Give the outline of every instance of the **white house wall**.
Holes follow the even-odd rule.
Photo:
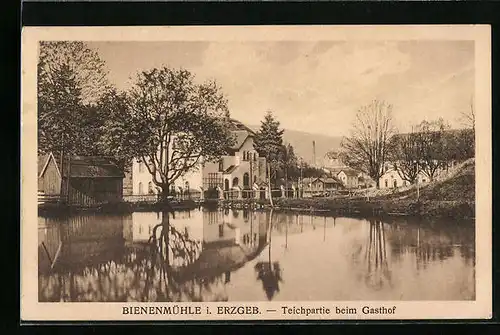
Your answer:
[[[249,158],[253,158],[257,153],[254,148],[254,144],[253,137],[249,136],[244,142],[239,150],[233,155],[226,155],[221,157],[223,171],[232,166],[237,166],[233,173],[227,174],[225,178],[229,179],[229,184],[231,188],[234,177],[238,177],[238,186],[243,186],[243,177],[245,173],[250,173],[250,160],[243,160],[245,152],[250,154]],[[186,173],[177,179],[174,183],[177,191],[181,188],[186,189],[186,182],[189,183],[189,188],[202,191],[203,182],[205,178],[209,178],[214,173],[219,173],[222,178],[219,162],[205,162],[204,164],[200,163],[199,168]],[[154,184],[153,179],[145,165],[134,160],[132,164],[132,191],[134,195],[148,195],[148,186],[151,183],[154,195],[158,192],[157,188]],[[266,162],[265,158],[256,156],[257,160],[252,160],[251,183],[262,182],[266,180]]]
[[[396,182],[396,187],[410,186],[409,182],[402,179],[400,175],[396,170],[391,169],[384,173],[380,179],[379,187],[382,189],[389,188],[393,188],[394,186],[394,179]],[[429,179],[424,173],[420,172],[418,176],[418,182],[421,184],[425,183],[429,181]],[[387,182],[387,187],[386,184],[386,180]]]

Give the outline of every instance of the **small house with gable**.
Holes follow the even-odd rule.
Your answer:
[[[40,157],[38,179],[38,190],[41,194],[55,198],[70,205],[83,206],[89,206],[107,203],[121,202],[123,199],[123,183],[124,173],[112,158],[96,156],[66,156],[63,160],[50,153]]]
[[[345,168],[347,169],[345,169],[340,170],[337,174],[337,178],[343,183],[344,187],[349,189],[352,188],[358,188],[359,186],[359,179],[360,173],[352,169]]]

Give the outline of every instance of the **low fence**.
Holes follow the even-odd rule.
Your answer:
[[[231,190],[223,191],[222,199],[226,200],[249,199],[261,199],[261,200],[269,198],[268,194],[268,190],[263,189],[257,190],[239,190]],[[272,198],[284,198],[282,197],[293,198],[298,197],[299,193],[298,190],[290,189],[285,190],[277,189],[271,189]]]
[[[38,195],[38,203],[39,205],[48,204],[56,204],[62,202],[62,197],[59,195],[48,195],[41,192],[39,192]]]
[[[136,203],[154,203],[160,201],[160,196],[157,194],[150,194],[146,195],[123,195],[123,201],[127,202]],[[176,201],[187,200],[200,201],[202,197],[201,192],[184,192],[186,193],[172,195],[169,199]]]

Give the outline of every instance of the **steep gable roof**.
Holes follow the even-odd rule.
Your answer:
[[[71,177],[124,177],[124,172],[110,159],[105,157],[97,156],[76,156],[71,158]]]
[[[239,121],[234,119],[230,119],[230,122],[231,130],[236,131],[245,131],[253,135],[255,135],[255,132],[247,126],[242,123]]]
[[[322,179],[325,183],[334,184],[341,184],[341,182],[336,178],[329,177],[327,178],[322,178]]]
[[[343,172],[349,177],[357,177],[359,173],[359,172],[356,171],[352,169],[343,169],[337,173],[337,175],[341,173],[342,172]]]
[[[38,176],[40,176],[42,172],[45,168],[50,154],[45,154],[37,156]]]
[[[123,171],[115,163],[112,158],[100,156],[73,156],[70,160],[70,167],[71,173],[70,177],[77,178],[111,177],[117,177],[122,178],[125,176]],[[46,154],[47,158],[41,157],[38,162],[39,170],[39,177],[43,174],[50,161],[53,160],[60,175],[61,175],[61,163],[52,153]],[[63,174],[67,176],[68,172],[65,166]],[[40,170],[41,162],[45,162]]]
[[[38,158],[38,177],[41,177],[44,173],[51,160],[53,161],[60,176],[61,176],[61,173],[60,166],[58,161],[52,153],[51,151],[50,153],[46,154],[41,157]]]
[[[229,148],[232,150],[239,150],[243,145],[249,136],[250,137],[254,137],[256,134],[253,130],[239,121],[234,119],[230,119],[230,127],[231,133],[235,140],[234,144]]]
[[[247,132],[248,131],[242,130],[238,130],[236,131],[232,131],[232,134],[235,140],[233,146],[232,144],[231,149],[235,150],[239,150],[243,145],[248,137],[252,135]]]

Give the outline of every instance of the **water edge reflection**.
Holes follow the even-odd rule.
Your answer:
[[[474,226],[452,225],[446,222],[434,225],[414,222],[409,218],[385,222],[373,219],[338,218],[278,212],[226,211],[204,211],[169,213],[167,219],[160,213],[135,213],[123,216],[97,215],[82,215],[64,219],[39,218],[39,301],[147,301],[312,300],[387,299],[416,300],[462,300],[475,299],[474,276]],[[434,288],[428,286],[428,281],[433,281]]]

